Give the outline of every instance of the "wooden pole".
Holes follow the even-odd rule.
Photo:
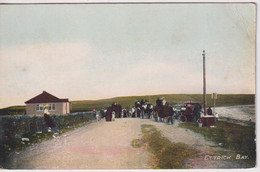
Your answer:
[[[204,115],[206,115],[206,70],[205,61],[205,57],[206,53],[205,55],[205,50],[203,50],[203,55],[202,53],[203,57],[203,97],[204,111]]]

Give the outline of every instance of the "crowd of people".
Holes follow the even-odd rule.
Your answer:
[[[140,99],[142,100],[137,100],[132,107],[128,108],[122,108],[121,104],[115,103],[103,110],[102,114],[106,121],[113,121],[117,118],[140,118],[153,119],[156,121],[165,122],[169,124],[173,124],[174,120],[177,119],[183,121],[198,121],[202,113],[202,108],[200,104],[199,103],[195,104],[188,104],[188,102],[185,106],[185,110],[181,111],[181,116],[178,116],[178,114],[175,109],[173,105],[169,104],[164,98],[157,98],[154,105],[148,101],[146,100]],[[206,113],[209,115],[213,115],[210,106]]]

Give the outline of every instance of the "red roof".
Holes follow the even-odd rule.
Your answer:
[[[44,92],[40,94],[29,100],[25,102],[26,104],[31,103],[47,103],[62,102],[68,102],[68,99],[60,99],[50,94],[45,91],[42,91]]]

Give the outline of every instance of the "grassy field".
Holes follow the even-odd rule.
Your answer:
[[[71,112],[84,111],[92,110],[93,108],[98,109],[104,108],[109,106],[110,105],[114,102],[121,104],[123,108],[129,108],[133,106],[135,101],[139,99],[145,99],[154,104],[155,104],[155,100],[159,97],[159,98],[163,97],[171,104],[175,104],[183,101],[196,100],[201,102],[202,103],[203,102],[203,98],[202,94],[160,94],[162,95],[157,95],[137,96],[117,97],[108,99],[96,100],[89,100],[71,101]],[[255,104],[255,95],[253,94],[219,94],[216,102],[216,106],[223,106],[244,105]],[[17,114],[21,114],[25,113],[25,106],[11,106],[13,107],[3,108],[5,109],[0,109],[0,115]],[[213,106],[213,102],[209,93],[206,98],[207,100],[207,105],[209,106]]]
[[[215,128],[207,127],[198,127],[198,123],[187,122],[179,124],[179,127],[187,128],[193,131],[201,134],[205,137],[211,140],[225,148],[235,152],[232,154],[238,154],[245,155],[249,156],[248,163],[250,163],[254,168],[256,161],[256,144],[255,140],[256,136],[255,131],[255,126],[253,122],[252,125],[248,126],[244,126],[230,122],[220,121],[218,121]],[[216,152],[225,155],[228,153],[226,152]]]

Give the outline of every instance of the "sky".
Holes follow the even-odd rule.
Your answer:
[[[256,16],[255,5],[251,3],[195,3],[176,3],[174,4],[55,4],[0,5],[0,108],[15,105],[24,105],[24,102],[39,94],[44,90],[60,98],[69,98],[69,100],[91,100],[121,96],[164,94],[202,94],[203,83],[202,78],[202,51],[206,50],[206,75],[207,93],[232,94],[255,94],[255,30]]]

